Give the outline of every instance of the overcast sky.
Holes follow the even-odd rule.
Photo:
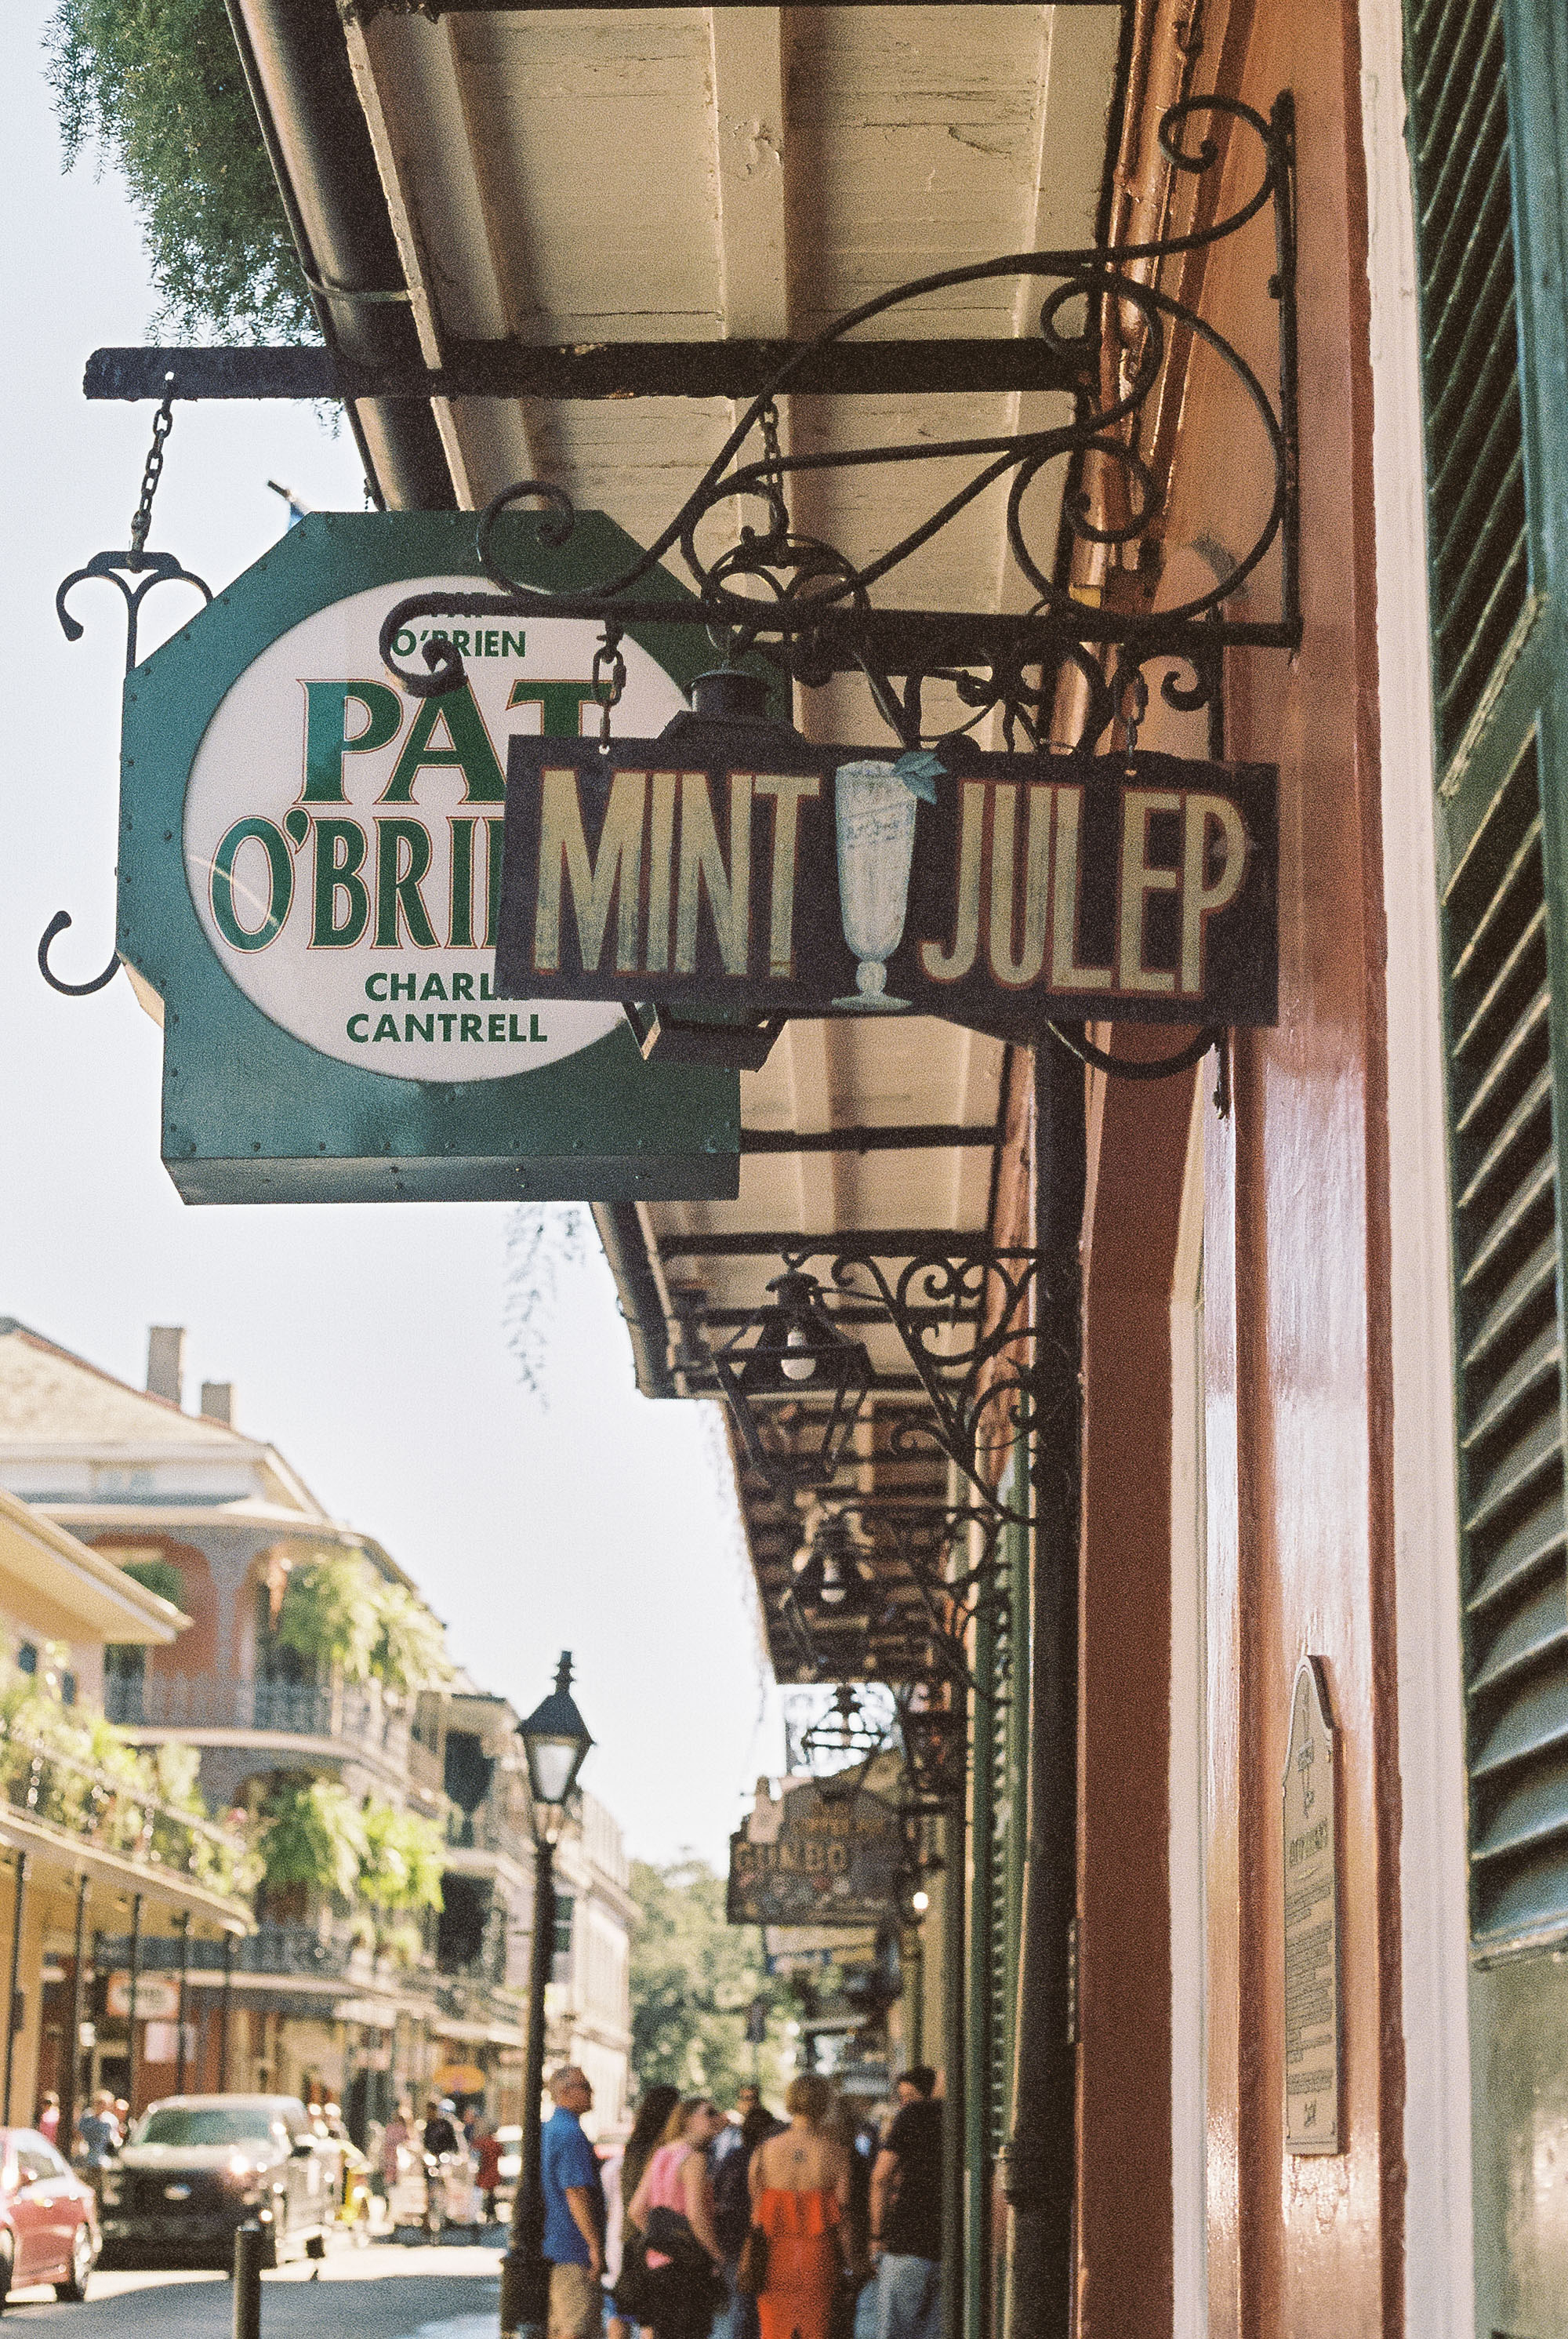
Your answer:
[[[1,479],[6,536],[0,640],[7,716],[0,775],[0,1310],[139,1385],[150,1323],[186,1325],[188,1402],[203,1377],[236,1382],[239,1426],[278,1445],[330,1511],[382,1539],[449,1623],[453,1654],[525,1712],[547,1690],[559,1648],[573,1649],[580,1705],[598,1743],[584,1779],[620,1818],[635,1854],[665,1859],[689,1843],[718,1864],[754,1774],[779,1763],[739,1529],[706,1407],[639,1399],[609,1278],[597,1253],[562,1278],[548,1345],[549,1409],[522,1389],[503,1327],[507,1209],[491,1205],[187,1209],[158,1160],[161,1037],[121,977],[95,998],[69,1002],[46,990],[34,964],[38,934],[57,908],[74,917],[52,962],[71,980],[97,972],[112,946],[122,628],[113,587],[94,583],[73,603],[88,631],[68,646],[53,614],[58,580],[102,548],[125,546],[153,417],[150,408],[84,403],[81,370],[94,347],[144,341],[153,306],[133,217],[118,181],[84,164],[65,178],[41,68],[39,0],[0,9],[0,167],[5,181],[7,367]],[[363,508],[351,439],[283,404],[179,406],[150,539],[221,588],[269,547],[286,517],[267,479],[288,483],[312,508]],[[190,597],[169,586],[150,600],[144,647],[189,614]]]

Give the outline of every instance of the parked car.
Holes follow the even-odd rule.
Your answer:
[[[58,2300],[82,2302],[100,2250],[99,2225],[94,2193],[44,2137],[30,2129],[0,2130],[0,2304],[9,2290],[52,2283]]]
[[[335,2165],[329,2166],[302,2102],[282,2096],[227,2094],[168,2097],[148,2107],[98,2181],[104,2264],[157,2260],[182,2264],[232,2264],[235,2229],[253,2218],[268,2235],[263,2256],[272,2265],[302,2250],[319,2252],[335,2209]]]

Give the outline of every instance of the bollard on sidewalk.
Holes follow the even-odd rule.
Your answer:
[[[232,2339],[261,2339],[261,2278],[264,2236],[260,2225],[251,2220],[239,2226],[234,2236]]]

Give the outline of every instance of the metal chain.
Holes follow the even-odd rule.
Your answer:
[[[1124,717],[1124,746],[1129,755],[1136,751],[1139,728],[1148,710],[1149,694],[1147,681],[1140,669],[1134,667],[1130,676],[1132,704],[1131,712]],[[1124,698],[1129,686],[1127,681],[1123,681],[1121,694]]]
[[[152,439],[144,467],[138,505],[131,525],[131,567],[139,567],[150,528],[153,504],[163,469],[165,445],[173,427],[173,376],[165,375],[167,388],[153,421]]]
[[[764,444],[764,474],[777,518],[777,525],[786,533],[790,525],[786,501],[780,432],[781,417],[775,400],[770,396],[764,400],[758,416]]]
[[[625,693],[627,669],[619,646],[623,630],[614,624],[606,623],[601,642],[595,649],[591,677],[593,694],[601,709],[599,744],[601,752],[608,753],[611,736],[611,713]]]

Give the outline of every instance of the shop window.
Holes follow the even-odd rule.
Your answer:
[[[575,1897],[557,1889],[555,1895],[553,1953],[556,1968],[553,1979],[558,1981],[569,1979],[569,1962],[572,1951],[575,1909]]]

